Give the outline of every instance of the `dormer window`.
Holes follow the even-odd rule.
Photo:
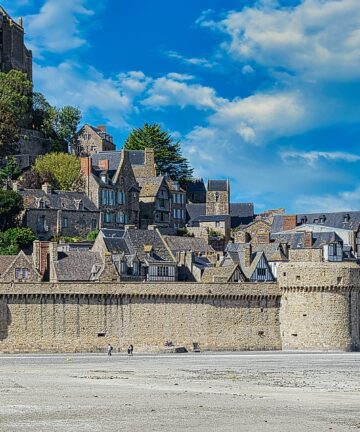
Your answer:
[[[325,223],[326,219],[326,216],[325,215],[322,215],[321,217],[320,215],[319,222],[320,223],[322,224]]]
[[[45,202],[44,200],[40,198],[41,199],[36,199],[36,202],[37,208],[41,209],[45,209]]]
[[[106,173],[102,173],[101,176],[101,181],[106,184],[108,183],[108,177]]]
[[[346,223],[348,223],[350,220],[350,215],[349,214],[345,214],[343,218],[343,222]]]
[[[307,218],[304,214],[304,216],[302,216],[301,220],[301,224],[306,224],[307,222]]]
[[[219,202],[219,194],[217,191],[215,194],[215,201],[218,202]]]
[[[83,201],[81,200],[76,200],[75,203],[76,209],[80,211],[82,211],[84,208]]]

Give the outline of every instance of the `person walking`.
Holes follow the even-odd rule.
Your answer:
[[[130,354],[132,357],[133,353],[133,349],[134,349],[132,344],[130,344]]]
[[[110,343],[109,345],[108,343],[107,350],[107,355],[110,356],[112,355],[113,348]]]

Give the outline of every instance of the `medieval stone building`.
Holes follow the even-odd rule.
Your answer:
[[[139,222],[139,194],[140,190],[132,169],[128,151],[124,150],[120,152],[103,152],[94,154],[90,157],[85,157],[81,158],[81,170],[85,180],[85,192],[102,214],[101,219],[101,226],[107,228],[121,228],[128,224],[138,226]]]
[[[24,31],[22,19],[17,22],[14,21],[4,9],[0,5],[0,72],[8,72],[13,69],[20,70],[28,75],[29,80],[32,80],[32,52],[25,47],[24,40]]]
[[[113,151],[115,150],[115,146],[112,135],[108,134],[105,126],[101,125],[96,127],[86,124],[78,131],[76,139],[76,148],[73,149],[75,154],[82,156],[89,156],[100,152]]]

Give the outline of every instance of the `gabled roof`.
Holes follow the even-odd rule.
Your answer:
[[[192,222],[216,222],[227,221],[230,217],[230,215],[202,215],[192,220]]]
[[[141,189],[140,192],[140,198],[149,198],[156,197],[158,193],[160,188],[164,185],[168,187],[165,180],[165,177],[161,176],[158,176],[154,177],[141,177],[137,178],[137,181]]]
[[[80,251],[58,252],[58,260],[54,262],[55,272],[59,281],[86,281],[90,280],[94,266],[103,267],[103,262],[100,253],[87,250]]]
[[[130,152],[129,150],[130,161],[132,165],[145,165],[145,151],[143,150],[131,150]]]
[[[60,191],[55,190],[51,193],[47,194],[41,189],[25,189],[17,191],[23,198],[25,209],[35,209],[39,208],[37,204],[38,200],[42,199],[45,203],[45,208],[59,210],[78,210],[78,204],[80,200],[83,204],[84,211],[98,212],[99,211],[95,205],[84,192]]]
[[[121,151],[106,151],[102,152],[101,152],[91,155],[92,165],[93,166],[95,170],[100,170],[99,166],[99,162],[102,160],[108,160],[109,162],[109,171],[113,171],[116,172],[121,160]]]
[[[230,203],[231,228],[237,227],[241,225],[246,225],[252,222],[254,218],[254,207],[253,203]],[[186,205],[187,219],[190,223],[195,220],[200,216],[206,215],[206,203],[198,203],[190,204],[192,203]]]
[[[231,266],[211,267],[205,267],[202,275],[201,282],[205,283],[218,282],[229,282],[235,271],[238,269],[240,270],[240,280],[244,281],[245,279],[238,265],[236,264]]]
[[[292,230],[290,231],[284,231],[279,233],[275,233],[271,234],[271,238],[280,242],[288,244],[291,248],[295,249],[304,248],[305,243],[305,232]],[[312,248],[317,249],[329,244],[336,242],[343,243],[343,241],[333,230],[328,232],[312,232]]]
[[[255,243],[251,243],[252,253],[263,252],[268,262],[269,261],[287,261],[288,259],[283,250],[279,241],[274,242],[261,244]],[[226,252],[233,253],[235,257],[239,252],[242,253],[246,244],[229,242],[226,248]]]

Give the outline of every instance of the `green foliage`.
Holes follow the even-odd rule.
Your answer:
[[[193,170],[189,165],[187,159],[182,156],[180,142],[175,142],[168,132],[161,130],[161,126],[158,124],[149,124],[145,123],[143,127],[133,130],[125,142],[125,149],[132,150],[143,150],[146,148],[154,148],[155,154],[155,159],[157,166],[158,173],[167,174],[174,180],[181,181],[191,178]]]
[[[0,158],[3,158],[9,155],[16,153],[18,149],[17,144],[19,137],[19,130],[15,118],[13,114],[5,104],[5,103],[0,100]]]
[[[23,209],[23,200],[20,194],[16,192],[9,190],[0,190],[0,230],[2,231],[6,229],[14,226],[16,222],[16,218]]]
[[[80,165],[80,160],[76,156],[64,153],[54,152],[56,153],[49,153],[37,159],[34,165],[34,171],[38,173],[41,176],[48,174],[52,175],[54,179],[54,183],[53,188],[61,190],[68,190],[68,191],[81,189],[80,178],[81,180]]]
[[[209,237],[216,238],[224,238],[224,236],[219,232],[211,228],[209,228],[208,233]]]
[[[92,230],[94,231],[90,231],[87,236],[86,239],[90,241],[95,241],[97,236],[99,232],[99,230]]]
[[[0,72],[0,101],[7,107],[17,123],[21,127],[28,127],[31,118],[32,98],[32,84],[28,79],[26,74],[16,70],[12,70],[7,73]]]
[[[14,180],[18,179],[21,174],[21,171],[14,157],[9,157],[7,160],[6,165],[0,169],[0,186],[3,187],[7,187],[9,188],[11,184]]]
[[[4,232],[0,232],[0,255],[16,255],[21,249],[29,247],[36,238],[35,234],[33,232],[30,228],[10,228]]]

